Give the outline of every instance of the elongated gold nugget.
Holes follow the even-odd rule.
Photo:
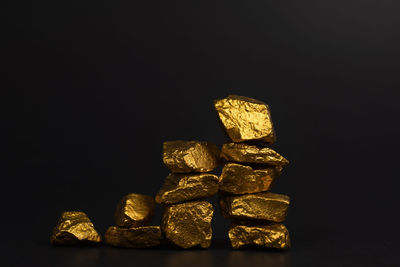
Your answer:
[[[165,208],[162,220],[162,224],[161,226],[166,238],[171,242],[176,245],[183,248],[190,248],[198,245],[203,248],[208,248],[211,244],[212,232],[211,223],[214,211],[212,206],[209,202],[203,201],[194,201],[192,202],[188,202],[181,204],[176,204]]]
[[[137,248],[144,248],[158,246],[160,243],[162,237],[161,230],[159,226],[142,226],[130,228],[123,228],[116,226],[110,226],[106,232],[104,238],[106,243],[110,245],[118,247]]]
[[[194,174],[175,174],[173,173],[168,175],[164,184],[158,193],[155,198],[157,203],[162,204],[170,204],[193,200],[203,198],[210,197],[214,195],[218,192],[218,177],[215,175],[206,173]]]
[[[205,172],[211,171],[218,165],[220,152],[216,145],[208,142],[194,141],[183,141],[179,140],[177,141],[170,141],[164,142],[163,147],[163,161],[170,171],[176,173]]]
[[[258,140],[270,143],[274,143],[276,139],[268,105],[263,102],[247,97],[235,95],[230,95],[226,98],[214,101],[214,105],[220,119],[228,135],[233,142],[241,142],[251,140]]]
[[[130,227],[148,225],[150,222],[154,212],[155,206],[155,199],[151,196],[131,193],[122,198],[118,204],[115,213],[115,219],[117,226],[124,227]]]
[[[234,163],[229,163],[224,166],[221,175],[219,179],[220,190],[227,193],[238,194],[255,193],[269,190],[272,182],[280,173],[275,167],[266,167],[258,169],[253,169],[252,167]]]
[[[84,212],[76,211],[66,211],[62,213],[60,218],[57,224],[54,228],[53,233],[50,239],[50,242],[55,245],[64,245],[87,244],[93,244],[101,242],[101,237],[95,229],[93,224],[88,217]]]
[[[267,248],[286,249],[290,247],[290,242],[289,233],[286,227],[282,224],[274,223],[264,225],[255,225],[251,226],[245,225],[232,224],[229,231],[229,238],[231,242],[232,247],[236,249],[248,246],[255,246]]]
[[[282,222],[285,220],[290,202],[289,196],[267,192],[235,196],[220,197],[220,206],[223,215],[228,218],[233,218],[241,220],[260,220],[276,222]]]

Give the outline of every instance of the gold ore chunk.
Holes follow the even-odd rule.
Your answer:
[[[229,161],[244,163],[257,163],[262,164],[283,166],[289,164],[289,161],[275,151],[269,148],[265,147],[260,147],[243,143],[227,143],[223,145],[221,151],[221,157]]]
[[[162,238],[160,226],[142,226],[130,228],[123,228],[116,226],[110,226],[106,232],[104,238],[106,243],[110,245],[118,247],[137,248],[144,248],[158,246]]]
[[[282,222],[285,220],[290,202],[289,196],[267,192],[235,196],[220,197],[220,205],[223,216],[229,218],[233,218],[241,220],[263,220],[275,222]]]
[[[208,142],[194,141],[183,141],[180,140],[176,141],[168,141],[163,143],[163,162],[168,168],[171,172],[179,173],[202,172],[207,172],[212,170],[218,165],[219,161],[219,156],[220,152],[216,145]]]
[[[241,142],[251,140],[258,140],[270,143],[274,143],[276,139],[268,105],[263,102],[247,97],[235,95],[230,95],[226,98],[217,100],[214,101],[214,106],[225,129],[229,137],[235,142]]]
[[[170,204],[203,198],[210,197],[214,195],[218,192],[218,176],[211,174],[206,173],[194,174],[175,174],[173,173],[168,175],[164,184],[158,193],[155,198],[156,202],[160,204]]]
[[[290,242],[289,233],[286,227],[282,224],[274,223],[264,225],[256,225],[252,226],[248,225],[244,225],[232,224],[229,230],[229,238],[231,242],[232,247],[236,249],[248,246],[256,246],[260,247],[282,249],[286,249],[290,248]]]
[[[93,224],[88,217],[84,212],[76,211],[67,211],[62,213],[60,218],[57,224],[54,228],[53,233],[50,239],[50,242],[55,245],[64,245],[87,244],[101,243],[101,237],[95,229]]]
[[[153,215],[155,207],[155,199],[151,196],[131,193],[122,198],[118,204],[115,213],[115,219],[117,226],[124,227],[144,226],[149,224]]]
[[[219,189],[224,192],[236,194],[256,193],[269,190],[272,182],[281,172],[274,167],[266,167],[258,169],[253,169],[252,167],[238,164],[234,163],[229,163],[224,166],[221,175],[219,179]]]
[[[214,211],[212,206],[209,202],[203,201],[194,201],[192,202],[188,202],[181,204],[177,204],[166,207],[163,215],[161,227],[167,239],[174,244],[183,248],[190,248],[198,245],[204,248],[208,248],[211,244],[212,232],[211,223]]]

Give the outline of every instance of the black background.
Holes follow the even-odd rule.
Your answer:
[[[99,1],[92,3],[81,1],[35,1],[6,3],[2,11],[7,31],[2,34],[3,91],[1,165],[3,185],[2,204],[3,208],[1,249],[8,266],[124,266],[133,265],[196,266],[218,265],[281,266],[395,266],[398,258],[398,186],[399,124],[400,2],[393,0],[328,1],[142,1]],[[168,172],[161,160],[162,142],[166,140],[207,140],[220,145],[227,140],[219,126],[212,101],[229,94],[239,94],[265,101],[270,105],[278,139],[273,147],[291,161],[275,185],[273,192],[289,194],[292,202],[286,224],[291,233],[293,248],[286,253],[253,250],[231,251],[227,238],[228,222],[220,216],[217,205],[213,223],[214,241],[210,250],[193,249],[185,251],[166,247],[144,250],[117,249],[104,246],[97,248],[53,248],[47,240],[62,210],[81,210],[86,212],[102,234],[112,224],[115,205],[122,196],[131,192],[156,194]],[[158,208],[154,223],[159,223],[162,208]]]

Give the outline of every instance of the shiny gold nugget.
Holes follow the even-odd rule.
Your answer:
[[[265,147],[260,147],[243,143],[227,143],[223,145],[221,151],[221,157],[229,161],[244,163],[255,163],[271,165],[276,166],[276,165],[281,166],[288,165],[289,161],[275,151],[269,148]]]
[[[252,167],[238,164],[234,163],[229,163],[224,166],[221,175],[219,179],[219,189],[224,192],[235,194],[255,193],[269,190],[272,182],[281,173],[274,167],[266,167],[258,169],[253,169]]]
[[[151,196],[131,193],[122,198],[118,204],[115,213],[115,219],[117,226],[124,227],[130,227],[147,225],[150,223],[155,207],[155,199]]]
[[[207,172],[212,170],[218,165],[220,152],[216,145],[208,142],[194,141],[183,141],[180,140],[176,141],[168,141],[163,143],[163,162],[168,168],[171,172],[179,173],[202,172]]]
[[[258,225],[252,226],[232,224],[229,231],[229,238],[231,242],[232,247],[236,249],[248,246],[256,246],[260,247],[282,249],[286,249],[290,248],[290,242],[289,233],[286,227],[282,224],[273,223],[266,225]]]
[[[158,193],[155,198],[157,203],[162,204],[170,204],[192,200],[197,199],[209,197],[215,195],[218,191],[218,177],[215,175],[206,173],[196,174],[172,174],[174,173],[168,175],[164,184]]]
[[[270,143],[274,143],[276,139],[268,105],[260,101],[248,97],[233,95],[231,95],[226,98],[214,101],[214,106],[225,129],[229,137],[235,142],[239,142],[251,140],[258,140]]]
[[[187,203],[173,205],[165,208],[162,220],[162,229],[167,239],[174,244],[183,248],[188,248],[200,245],[203,248],[208,248],[211,244],[212,232],[211,223],[214,211],[212,206],[209,202],[203,201],[195,201],[193,202],[185,202]]]
[[[228,218],[233,218],[241,220],[263,220],[275,222],[282,222],[285,220],[290,202],[289,196],[267,192],[262,193],[252,194],[228,197],[230,196],[220,198],[220,206],[223,215]]]
[[[144,248],[158,246],[162,238],[160,226],[142,226],[130,228],[123,228],[116,226],[110,226],[106,232],[104,238],[106,243],[110,245],[118,247],[137,248]]]
[[[58,223],[54,228],[53,233],[50,239],[50,242],[55,245],[69,245],[82,244],[101,243],[101,237],[95,229],[93,224],[88,217],[84,212],[76,211],[67,211],[62,213],[61,217]]]

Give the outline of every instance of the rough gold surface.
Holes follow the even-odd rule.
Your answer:
[[[252,167],[234,163],[229,163],[224,166],[221,175],[219,179],[219,189],[224,192],[236,194],[256,193],[269,190],[272,182],[280,173],[275,167],[266,167],[258,169],[253,169]]]
[[[173,205],[165,208],[162,220],[162,229],[165,234],[165,236],[169,241],[178,246],[184,248],[188,248],[200,245],[203,248],[208,248],[211,244],[212,232],[211,223],[214,211],[212,206],[209,202],[203,201],[194,201]]]
[[[260,247],[282,249],[286,249],[290,248],[290,242],[289,233],[286,227],[283,224],[273,223],[266,225],[256,225],[252,226],[232,224],[229,231],[229,238],[231,242],[232,247],[236,249],[248,246],[256,246]]]
[[[218,177],[215,175],[206,173],[194,174],[175,174],[173,173],[168,175],[164,184],[158,193],[155,198],[157,203],[162,204],[170,204],[192,200],[197,199],[209,197],[215,195],[218,191]]]
[[[244,163],[255,163],[271,165],[277,166],[275,165],[283,166],[289,164],[289,161],[272,149],[265,147],[260,147],[243,143],[227,143],[223,145],[221,151],[221,157],[229,161]]]
[[[262,193],[235,196],[226,196],[220,198],[220,206],[223,215],[228,218],[233,218],[241,220],[263,220],[277,222],[282,222],[285,220],[290,202],[289,196],[267,192]]]
[[[155,199],[151,196],[131,193],[122,198],[118,204],[115,213],[115,219],[117,226],[124,227],[142,226],[150,223],[155,207]]]
[[[270,143],[275,143],[275,134],[268,105],[260,101],[247,97],[234,95],[230,95],[226,98],[214,101],[214,106],[225,129],[229,137],[235,142],[240,142],[250,140],[259,140]]]
[[[123,228],[116,226],[110,226],[106,232],[104,238],[106,243],[110,245],[118,247],[137,248],[142,248],[158,246],[162,238],[160,226],[142,226],[131,228]]]
[[[179,173],[202,172],[207,172],[212,170],[218,165],[220,152],[216,145],[208,142],[194,141],[183,141],[180,140],[176,141],[168,141],[163,143],[163,162],[168,168],[171,172]]]
[[[101,237],[95,229],[93,224],[88,217],[84,212],[76,211],[67,211],[63,212],[57,224],[54,228],[53,233],[50,239],[50,243],[57,245],[69,245],[80,244],[101,243]]]

